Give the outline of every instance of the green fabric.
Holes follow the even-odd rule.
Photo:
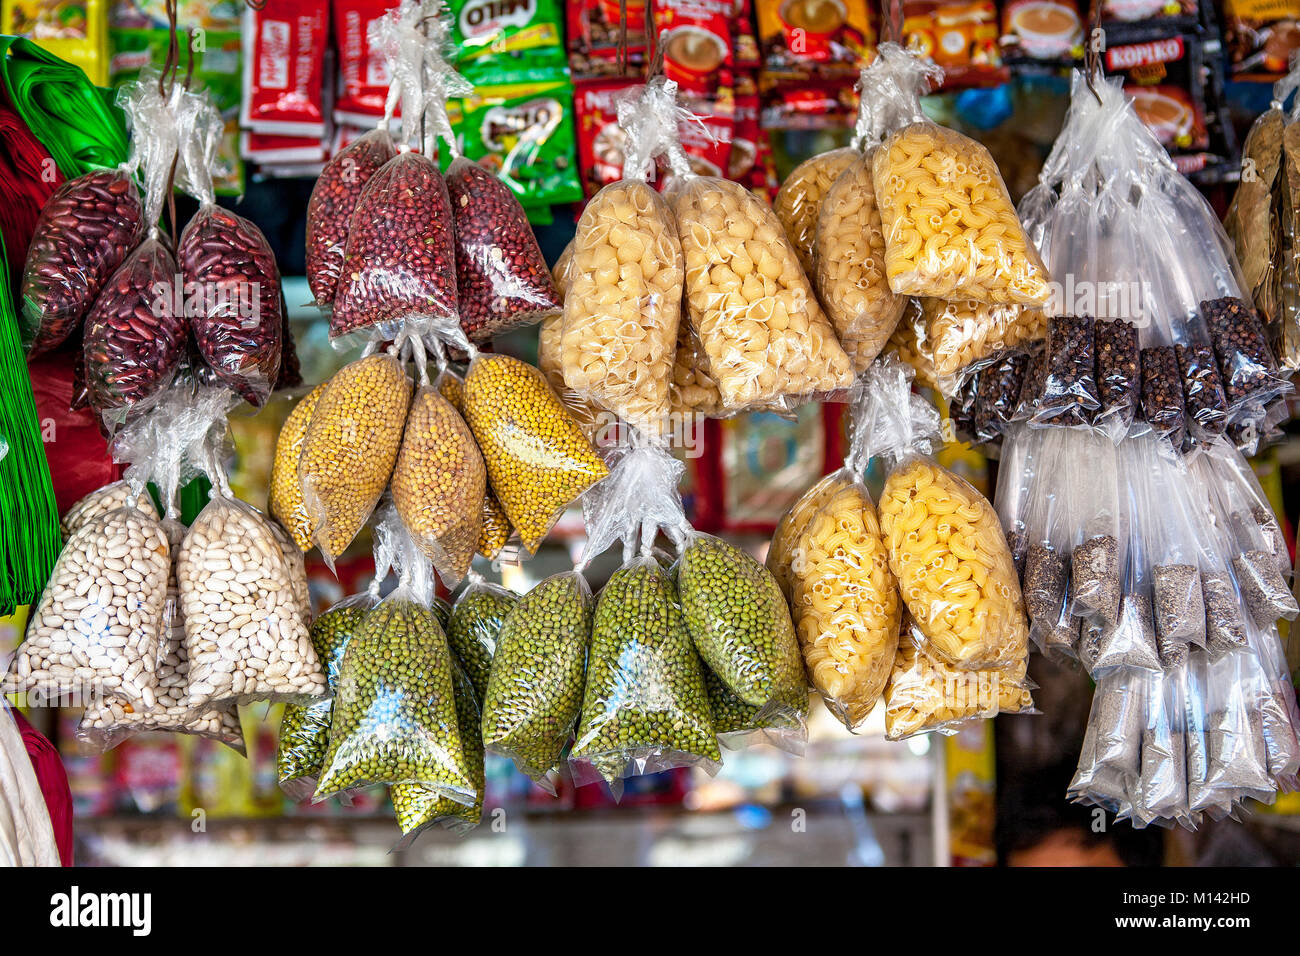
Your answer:
[[[23,38],[0,35],[0,79],[14,107],[36,137],[49,152],[66,178],[73,178],[95,169],[116,167],[128,159],[128,144],[123,113],[114,105],[115,92],[94,86],[81,68],[68,63]]]
[[[17,606],[35,602],[49,577],[61,548],[58,512],[31,384],[20,340],[17,318],[10,298],[6,262],[0,238],[0,438],[8,449],[0,460],[0,615],[10,615]]]

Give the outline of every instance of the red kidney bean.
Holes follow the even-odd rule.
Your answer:
[[[273,252],[261,231],[250,221],[216,205],[203,207],[182,233],[178,256],[187,296],[198,294],[197,307],[190,320],[198,353],[219,379],[255,407],[263,405],[270,394],[279,373],[283,325],[279,274]]]
[[[435,163],[420,153],[409,152],[398,155],[370,178],[359,199],[350,224],[345,259],[330,324],[331,337],[377,325],[417,317],[458,321],[454,244],[450,201],[445,184]]]
[[[90,403],[103,419],[108,412],[119,421],[171,380],[181,360],[187,339],[184,315],[176,310],[175,294],[176,260],[159,239],[151,238],[142,243],[111,276],[86,317],[83,348],[86,382]]]
[[[143,212],[137,188],[126,173],[115,170],[98,170],[68,181],[57,189],[40,214],[26,259],[21,288],[23,303],[20,332],[29,355],[35,355],[61,345],[76,329],[108,279],[139,240],[143,230]]]
[[[553,280],[523,208],[506,185],[488,170],[461,156],[451,163],[446,176],[455,223],[458,300],[462,330],[476,344],[516,327],[545,319],[557,313],[562,305]]]
[[[374,174],[397,154],[391,135],[384,129],[377,129],[357,139],[340,152],[325,166],[314,187],[309,202],[306,221],[306,269],[310,287],[318,306],[333,305],[345,255],[350,221],[362,191]]]

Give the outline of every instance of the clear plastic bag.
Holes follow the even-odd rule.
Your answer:
[[[92,492],[76,502],[65,512],[60,523],[60,531],[65,541],[78,531],[81,527],[98,517],[131,504],[140,511],[158,517],[152,498],[143,490],[133,490],[130,483],[122,479],[106,485]]]
[[[40,598],[32,611],[22,645],[18,646],[2,692],[36,694],[51,698],[69,694],[99,699],[109,694],[138,708],[152,709],[156,702],[157,672],[170,561],[170,545],[157,517],[129,506],[101,515],[82,525],[66,542]]]
[[[306,219],[306,270],[310,288],[318,307],[325,308],[332,306],[341,277],[352,215],[362,192],[373,175],[396,156],[396,146],[385,124],[359,137],[333,156],[317,178],[308,203]]]
[[[651,557],[634,558],[613,574],[599,595],[593,619],[591,648],[580,724],[570,756],[575,782],[582,784],[604,779],[618,795],[619,778],[685,766],[697,766],[711,773],[720,767],[721,755],[712,722],[703,666],[696,653],[669,574]]]
[[[721,745],[731,750],[738,750],[758,744],[767,744],[795,756],[803,756],[807,737],[807,723],[809,711],[809,695],[807,687],[801,681],[784,692],[776,699],[760,707],[747,704],[727,689],[725,684],[705,666],[705,682],[708,691],[712,723]]]
[[[1098,320],[1094,327],[1096,370],[1096,381],[1099,404],[1094,420],[1098,426],[1106,428],[1117,437],[1126,433],[1138,410],[1141,396],[1141,363],[1138,330],[1133,324],[1122,319],[1110,321]]]
[[[585,437],[594,445],[598,444],[598,436],[607,423],[611,423],[614,415],[580,395],[565,384],[562,347],[563,314],[544,320],[539,326],[538,349],[538,367],[552,390],[578,425]]]
[[[840,344],[774,214],[743,186],[713,177],[690,177],[677,184],[670,194],[684,257],[688,316],[708,359],[708,368],[718,386],[724,411],[729,413],[784,401],[797,402],[816,394],[850,386],[853,376],[852,364]]]
[[[1095,376],[1095,347],[1094,320],[1087,316],[1057,315],[1050,320],[1046,342],[1046,374],[1041,400],[1033,420],[1035,424],[1082,425],[1090,423],[1100,405]]]
[[[836,472],[822,478],[805,492],[778,521],[765,560],[766,566],[777,582],[788,602],[792,602],[796,580],[793,568],[795,550],[810,521],[822,508],[827,501],[842,488],[844,479],[840,473]]]
[[[682,428],[690,428],[690,418],[698,416],[718,417],[722,411],[721,397],[716,382],[707,369],[707,356],[691,324],[687,321],[679,324],[678,341],[669,389],[670,408],[673,415],[682,423]]]
[[[446,634],[449,645],[469,677],[477,698],[485,701],[493,661],[502,627],[519,600],[519,596],[500,585],[485,581],[475,573],[471,573],[470,580],[455,601]]]
[[[1207,788],[1217,791],[1216,802],[1239,801],[1248,797],[1270,803],[1276,790],[1269,775],[1262,714],[1254,678],[1258,672],[1256,663],[1248,651],[1228,654],[1207,668],[1208,699],[1206,704]]]
[[[1114,620],[1118,613],[1123,581],[1123,565],[1120,547],[1121,529],[1119,475],[1119,452],[1105,439],[1089,433],[1071,433],[1068,440],[1076,448],[1066,468],[1083,461],[1090,463],[1085,474],[1077,475],[1071,522],[1082,532],[1070,555],[1070,612],[1078,617]]]
[[[1173,447],[1181,448],[1186,434],[1187,421],[1182,379],[1173,346],[1146,346],[1141,351],[1142,384],[1141,391],[1141,415],[1157,436],[1168,438]]]
[[[220,472],[211,475],[216,483],[212,498],[193,522],[178,552],[176,572],[186,630],[186,650],[189,662],[189,705],[195,712],[228,702],[242,704],[260,700],[305,704],[324,698],[328,692],[327,679],[312,644],[291,567],[268,521],[253,507],[232,497]]]
[[[797,165],[785,179],[773,200],[772,207],[790,245],[794,250],[805,273],[812,278],[820,260],[815,251],[821,210],[833,186],[850,166],[862,160],[858,149],[844,147],[817,154]]]
[[[482,539],[485,496],[487,487],[486,467],[471,430],[456,409],[426,378],[416,390],[406,420],[401,446],[392,473],[390,486],[393,502],[405,526],[447,586],[456,587],[465,576]]]
[[[955,733],[964,722],[979,718],[989,718],[1002,714],[1034,713],[1031,686],[1026,676],[1027,656],[1012,667],[992,670],[959,670],[927,653],[925,636],[908,620],[884,692],[885,737],[890,740],[900,740],[916,734],[935,731],[947,734]]]
[[[890,339],[882,351],[883,355],[894,354],[905,364],[914,369],[916,385],[938,391],[939,387],[936,368],[931,346],[928,339],[928,323],[918,299],[906,299],[904,311]]]
[[[888,104],[893,111],[892,130],[874,155],[873,174],[886,240],[886,270],[892,290],[900,294],[1044,306],[1048,297],[1048,277],[1037,252],[1028,241],[993,158],[981,144],[924,118],[919,98],[942,74],[932,62],[912,54],[893,43],[881,43],[875,60],[863,73],[862,96]]]
[[[303,552],[310,550],[313,544],[313,524],[304,502],[298,474],[298,465],[304,440],[316,406],[326,387],[324,383],[313,389],[298,402],[287,417],[277,437],[268,488],[268,510],[287,532],[296,546]]]
[[[1071,495],[1073,488],[1059,471],[1052,475],[1056,487],[1037,489],[1041,494],[1030,502],[1025,522],[1035,536],[1027,544],[1022,591],[1025,609],[1030,621],[1030,637],[1042,651],[1054,650],[1074,654],[1073,645],[1078,636],[1077,624],[1072,630],[1064,625],[1070,622],[1070,602],[1068,598],[1072,552]],[[1043,448],[1044,459],[1060,461],[1064,452],[1064,435],[1054,430],[1048,436]]]
[[[1029,355],[1018,350],[1002,352],[976,373],[974,418],[973,425],[976,437],[983,442],[1000,442],[1003,434],[1014,419],[1018,406],[1018,401],[1030,361]]]
[[[974,670],[1013,666],[1028,650],[1028,635],[1020,586],[1007,542],[991,505],[974,489],[925,454],[938,432],[938,412],[918,397],[910,395],[910,374],[900,363],[887,359],[878,362],[867,374],[869,453],[885,456],[890,465],[878,506],[881,529],[905,606],[927,639],[929,652],[958,668]]]
[[[314,793],[328,748],[333,706],[332,698],[307,705],[287,705],[281,718],[276,763],[279,786],[294,801],[304,801]],[[313,647],[324,668],[331,694],[336,694],[343,657],[349,643],[360,629],[368,612],[379,603],[378,578],[370,591],[348,597],[332,606],[312,623],[310,634]]]
[[[297,463],[297,476],[314,540],[331,567],[363,527],[388,484],[397,458],[411,398],[411,383],[400,360],[389,352],[359,358],[336,373],[326,384],[311,415]]]
[[[1004,304],[992,304],[969,300],[946,301],[941,299],[926,298],[921,300],[922,318],[926,325],[925,342],[934,364],[937,386],[947,397],[955,394],[969,375],[988,363],[1005,350],[1018,348],[1046,338],[1049,320],[1042,309]]]
[[[483,455],[492,488],[528,552],[533,554],[562,512],[586,490],[609,473],[607,467],[538,370],[509,356],[478,354],[472,359],[465,383],[465,416]]]
[[[46,202],[35,225],[22,274],[20,332],[29,357],[56,348],[74,334],[103,287],[144,233],[143,209],[139,193],[127,169],[97,170],[64,182]]]
[[[1189,808],[1187,783],[1185,714],[1182,697],[1185,666],[1181,666],[1166,674],[1145,676],[1147,705],[1145,725],[1141,733],[1141,751],[1139,775],[1133,794],[1133,817],[1135,825],[1188,818]]]
[[[498,634],[483,705],[482,736],[487,750],[511,758],[518,769],[543,787],[550,788],[547,775],[558,766],[581,711],[588,648],[590,643],[594,601],[584,576],[572,570],[548,577],[523,596],[506,618]]]
[[[457,156],[446,170],[445,179],[454,219],[458,302],[461,326],[468,338],[477,344],[522,325],[531,324],[559,313],[562,303],[525,211],[508,186],[490,171],[463,156]]]
[[[1121,671],[1097,681],[1078,766],[1067,792],[1072,799],[1089,804],[1101,806],[1122,816],[1131,814],[1133,797],[1141,772],[1141,747],[1146,718],[1147,697],[1143,692],[1149,677]]]
[[[1206,617],[1200,574],[1201,557],[1197,534],[1188,513],[1189,503],[1185,498],[1185,490],[1192,481],[1180,458],[1168,447],[1157,444],[1148,448],[1150,467],[1149,503],[1153,509],[1143,516],[1151,570],[1156,628],[1164,663],[1170,667],[1170,655],[1179,656],[1172,645],[1189,644],[1206,646]],[[1163,505],[1158,519],[1154,517],[1157,503]]]
[[[803,685],[801,659],[790,612],[777,584],[765,567],[739,548],[716,537],[697,533],[689,535],[678,560],[676,581],[682,612],[695,647],[706,664],[742,702],[759,707],[778,697],[790,687]]]

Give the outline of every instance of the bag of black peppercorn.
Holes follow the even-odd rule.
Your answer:
[[[1112,321],[1098,320],[1095,325],[1096,374],[1100,406],[1094,420],[1096,425],[1104,429],[1113,438],[1122,437],[1127,431],[1138,409],[1141,383],[1138,329],[1130,322],[1118,318]]]
[[[559,765],[564,749],[574,731],[581,709],[594,603],[589,586],[580,571],[573,570],[552,575],[535,586],[514,605],[499,630],[483,705],[482,729],[485,748],[513,760],[517,768],[549,792],[555,791],[547,776]]]
[[[1186,414],[1181,377],[1179,371],[1174,346],[1150,345],[1142,349],[1140,354],[1141,374],[1141,415],[1157,436],[1168,438],[1174,447],[1181,448],[1186,434]]]
[[[1095,350],[1094,319],[1089,316],[1057,315],[1049,321],[1045,348],[1046,358],[1046,373],[1038,408],[1032,420],[1035,424],[1087,425],[1100,406],[1095,377]]]
[[[516,327],[537,322],[561,313],[561,300],[526,214],[510,189],[489,171],[461,155],[450,164],[444,176],[451,201],[455,232],[458,300],[462,329],[476,345]]]
[[[388,116],[382,126],[358,138],[330,159],[316,181],[308,205],[306,219],[306,270],[310,288],[318,307],[325,309],[332,307],[342,272],[351,218],[363,190],[373,175],[396,156],[396,146],[388,129]]]
[[[143,235],[144,227],[143,211],[138,190],[127,168],[98,170],[62,183],[42,209],[27,252],[21,283],[20,332],[29,357],[58,347],[77,329],[106,282]]]

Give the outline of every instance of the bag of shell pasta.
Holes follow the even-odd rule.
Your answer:
[[[859,152],[856,148],[847,147],[830,150],[813,156],[796,166],[782,184],[773,201],[772,206],[790,244],[794,249],[806,274],[813,276],[815,263],[815,240],[820,210],[828,192],[843,172],[859,158]]]

